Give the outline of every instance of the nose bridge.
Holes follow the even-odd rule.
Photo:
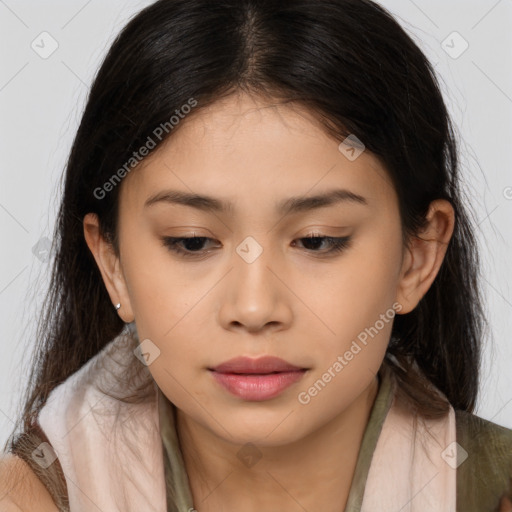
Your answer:
[[[234,264],[234,278],[237,288],[237,296],[246,289],[249,296],[253,293],[259,293],[262,289],[270,291],[269,285],[268,281],[271,273],[268,267],[270,263],[270,250],[265,242],[266,247],[263,246],[263,239],[261,244],[254,236],[248,236],[235,247]]]
[[[243,241],[239,243],[235,250],[238,255],[247,265],[251,265],[261,257],[264,251],[263,245],[259,243],[255,237],[251,236],[247,236]],[[268,248],[267,248],[265,252],[268,252]],[[257,237],[260,238],[260,242],[262,237]]]
[[[244,326],[251,331],[261,329],[267,324],[280,324],[290,322],[290,309],[285,296],[280,288],[280,282],[274,275],[275,253],[264,246],[264,240],[261,244],[254,236],[247,236],[235,248],[232,261],[232,269],[225,284],[228,288],[222,295],[220,310],[220,320],[225,329],[234,324]]]

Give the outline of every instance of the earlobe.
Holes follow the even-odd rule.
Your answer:
[[[111,243],[105,240],[100,232],[99,223],[97,215],[93,213],[89,213],[83,218],[84,236],[88,246],[95,259],[112,302],[114,308],[119,302],[121,306],[117,311],[122,320],[127,323],[132,322],[134,318],[124,276],[121,267],[119,257],[116,255]]]
[[[436,200],[431,203],[427,217],[427,224],[420,234],[411,238],[409,246],[405,249],[406,253],[403,260],[400,278],[397,288],[397,300],[403,307],[399,314],[408,313],[414,309],[429,289],[438,273],[444,259],[454,229],[455,217],[455,212],[450,202],[446,200]]]

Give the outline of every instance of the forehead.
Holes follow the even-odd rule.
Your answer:
[[[121,201],[142,208],[148,197],[161,191],[167,187],[187,192],[224,198],[235,205],[257,200],[260,207],[270,201],[280,201],[291,196],[314,194],[328,189],[344,187],[355,193],[372,197],[375,203],[396,199],[389,175],[376,157],[366,150],[354,160],[349,160],[339,149],[339,142],[330,137],[313,114],[297,104],[279,104],[244,94],[236,94],[203,108],[197,107],[197,111],[180,121],[181,125],[163,144],[151,153],[122,181]]]

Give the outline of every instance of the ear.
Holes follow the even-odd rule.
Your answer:
[[[437,275],[445,256],[454,229],[455,215],[453,207],[449,201],[439,199],[431,202],[427,216],[428,223],[418,236],[412,237],[404,255],[400,277],[397,288],[397,300],[402,306],[400,314],[408,313],[413,310],[427,292]]]
[[[115,304],[119,303],[122,305],[118,311],[119,315],[125,323],[129,323],[133,321],[134,317],[119,257],[115,253],[114,249],[111,243],[106,241],[100,233],[99,223],[97,215],[93,213],[89,213],[84,216],[83,223],[86,242],[95,259],[112,302]]]

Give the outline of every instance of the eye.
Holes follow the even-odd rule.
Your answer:
[[[186,257],[192,257],[198,255],[204,255],[206,252],[201,249],[204,243],[209,240],[213,241],[213,238],[203,237],[198,237],[195,236],[191,237],[162,237],[162,243],[170,250]],[[186,245],[184,250],[180,244]]]
[[[206,237],[162,237],[162,244],[170,250],[184,257],[192,257],[203,256],[212,251],[204,250],[204,244],[208,241],[215,241],[214,239]],[[302,242],[308,252],[317,253],[321,255],[338,253],[348,248],[352,237],[334,237],[322,236],[317,234],[297,239]],[[327,244],[327,250],[319,250],[324,242]],[[291,243],[295,244],[295,240]]]
[[[306,237],[296,239],[302,242],[302,245],[305,245],[307,250],[313,252],[321,254],[328,254],[340,252],[350,247],[351,237],[332,237],[319,235],[315,234],[316,235],[309,235]],[[327,250],[319,251],[318,248],[323,242],[327,242]]]

